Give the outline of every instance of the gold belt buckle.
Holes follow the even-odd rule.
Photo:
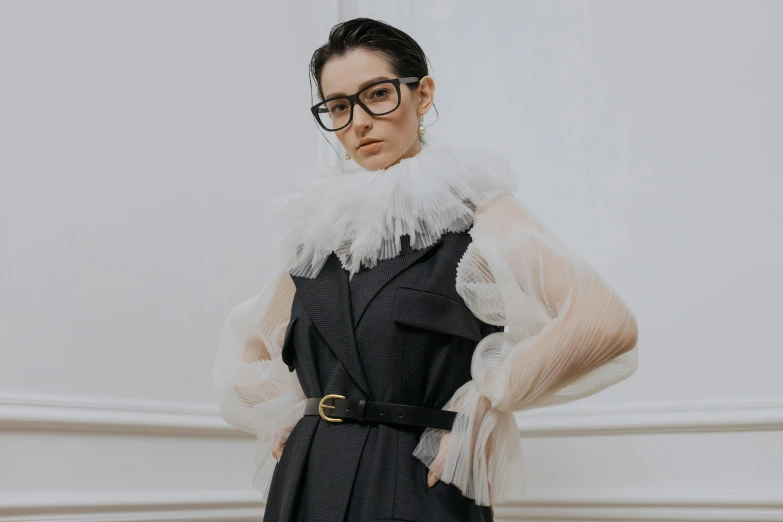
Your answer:
[[[334,394],[330,394],[325,396],[319,401],[319,405],[318,409],[320,417],[325,420],[329,422],[343,422],[343,419],[329,417],[324,414],[323,408],[335,408],[335,406],[327,405],[324,404],[327,399],[332,398],[340,398],[344,399],[345,397],[341,395]]]

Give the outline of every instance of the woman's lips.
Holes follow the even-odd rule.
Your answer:
[[[373,152],[378,150],[382,145],[382,141],[374,141],[376,142],[369,143],[362,146],[357,149],[363,152]]]

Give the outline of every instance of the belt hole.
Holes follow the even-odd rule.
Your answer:
[[[385,415],[383,414],[386,412],[382,411],[380,413],[381,415]]]

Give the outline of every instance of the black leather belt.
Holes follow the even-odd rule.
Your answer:
[[[310,398],[306,399],[305,415],[319,415],[323,419],[329,422],[342,422],[346,420],[354,420],[362,424],[373,422],[429,427],[450,430],[457,413],[452,411],[442,409],[369,401],[364,399],[352,400],[340,395],[331,394],[320,398]]]

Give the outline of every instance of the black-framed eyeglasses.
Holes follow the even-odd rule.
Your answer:
[[[417,77],[404,77],[406,78],[389,79],[378,81],[366,86],[353,95],[347,96],[338,96],[323,101],[311,107],[311,112],[318,123],[327,131],[336,131],[346,127],[351,123],[355,104],[359,104],[368,114],[379,116],[391,113],[399,107],[401,98],[400,93],[400,84],[415,83],[421,79]]]

